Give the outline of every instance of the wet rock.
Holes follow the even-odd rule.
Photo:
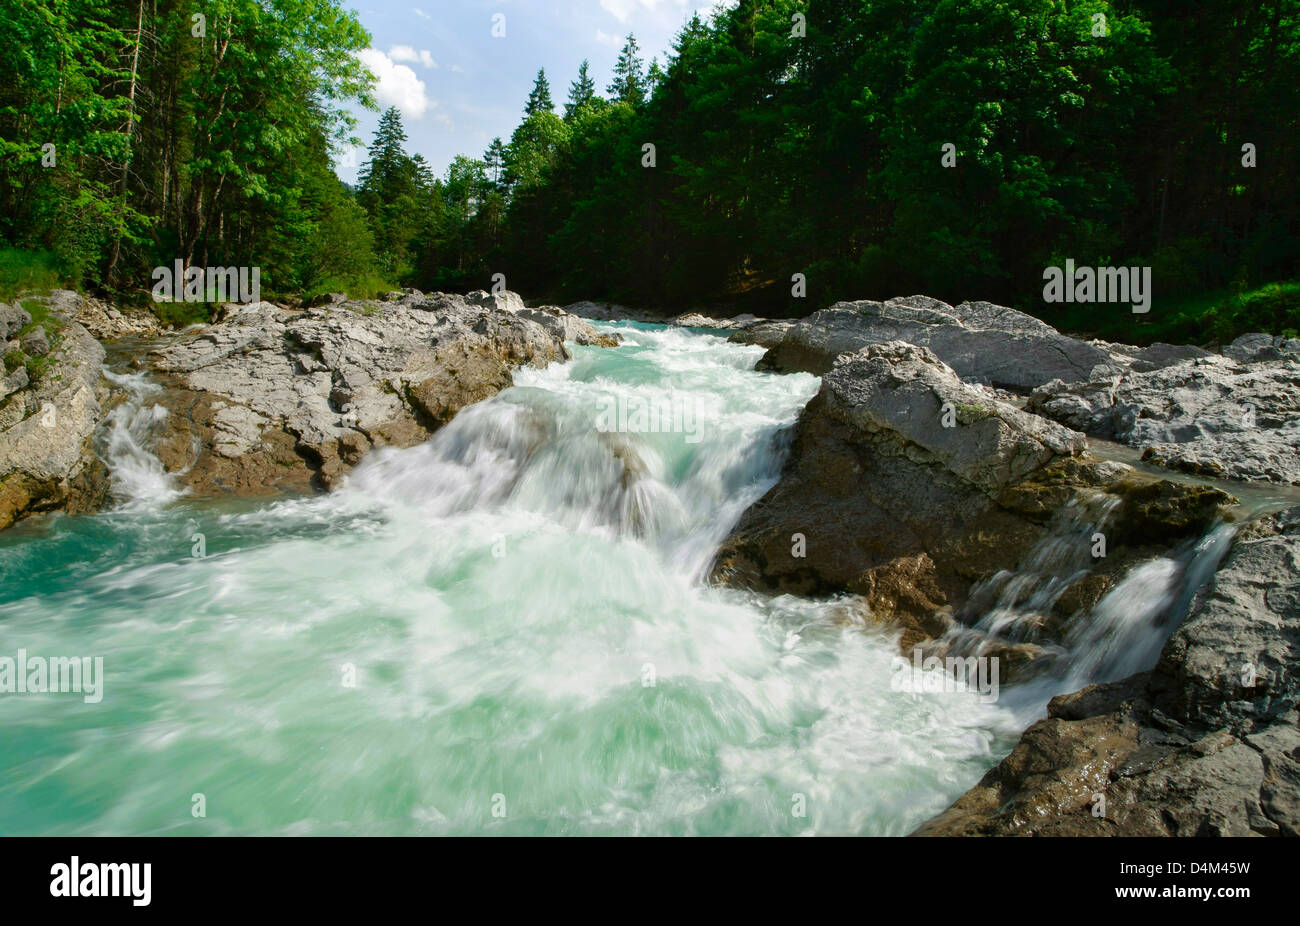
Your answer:
[[[936,611],[961,605],[973,580],[1010,567],[1042,535],[1042,524],[998,503],[1002,493],[1049,463],[1082,453],[1084,437],[1002,402],[987,391],[964,383],[927,349],[893,341],[842,356],[823,378],[822,388],[799,419],[786,469],[777,485],[745,513],[714,561],[714,578],[737,586],[807,595],[849,592],[862,596],[879,618],[907,627],[914,637],[936,630]]]
[[[1116,683],[1092,686],[1051,700],[1047,717],[1028,729],[1010,755],[943,813],[921,827],[916,835],[1129,835],[1300,835],[1300,664],[1300,509],[1292,509],[1245,531],[1208,586],[1198,596],[1190,615],[1168,640],[1155,669]],[[1099,796],[1105,800],[1105,815],[1094,815]]]
[[[1174,345],[1163,343],[1156,343],[1135,353],[1130,360],[1130,367],[1135,372],[1147,372],[1161,369],[1190,360],[1214,356],[1211,352],[1196,346],[1186,345]]]
[[[1239,540],[1212,584],[1203,589],[1192,613],[1171,637],[1152,675],[1150,687],[1157,705],[1166,715],[1209,728],[1251,729],[1295,708],[1300,698],[1300,519],[1294,516],[1269,519]]]

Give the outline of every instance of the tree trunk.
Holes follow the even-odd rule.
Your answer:
[[[111,287],[115,285],[116,269],[120,256],[123,227],[125,222],[127,187],[132,156],[132,147],[135,117],[135,100],[144,11],[144,0],[139,0],[137,15],[137,27],[133,52],[128,97],[128,118],[126,130],[127,147],[121,168],[118,185],[118,196],[120,203],[119,225],[117,229],[111,254],[106,270],[105,278]]]

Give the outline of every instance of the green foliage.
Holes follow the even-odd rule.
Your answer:
[[[181,259],[188,264],[259,267],[270,291],[289,292],[301,285],[305,251],[319,236],[321,223],[344,213],[332,206],[344,193],[330,167],[330,146],[346,142],[354,121],[344,108],[350,99],[368,103],[372,79],[355,57],[370,39],[340,0],[206,0],[206,36],[192,34],[191,7],[131,0],[0,0],[0,66],[10,78],[0,88],[0,240],[22,247],[46,249],[70,278],[137,299],[147,291],[151,268]]]
[[[58,258],[49,251],[24,249],[9,247],[0,247],[0,301],[11,301],[22,292],[45,292],[62,286],[66,283],[67,275]]]
[[[639,47],[633,34],[629,34],[614,67],[614,78],[606,90],[615,101],[627,103],[635,107],[644,103],[647,88],[642,59],[638,56]]]
[[[544,69],[539,69],[534,86],[528,98],[525,108],[525,118],[530,117],[538,113],[551,113],[554,107],[551,96],[549,84]]]
[[[31,316],[31,321],[19,332],[20,336],[38,327],[42,327],[51,338],[66,327],[65,321],[59,316],[51,312],[47,303],[37,299],[26,299],[21,302],[22,308]]]
[[[212,321],[218,304],[208,302],[160,301],[150,303],[149,307],[164,325],[179,329],[194,324],[206,324]]]
[[[565,121],[572,121],[581,109],[592,106],[595,100],[595,84],[589,73],[589,61],[585,58],[580,65],[576,79],[570,85],[568,101],[565,105]]]
[[[1089,316],[1042,302],[1042,269],[1072,257],[1079,266],[1153,266],[1157,305],[1150,318],[1124,317],[1114,335],[1131,340],[1170,322],[1167,312],[1196,295],[1292,277],[1300,252],[1300,2],[1210,0],[1190,8],[1173,0],[1073,0],[743,0],[685,23],[665,64],[646,74],[634,36],[623,47],[606,104],[588,93],[587,71],[580,69],[565,110],[566,134],[530,115],[512,137],[505,179],[506,217],[497,261],[514,286],[563,298],[607,298],[658,304],[722,302],[770,314],[802,314],[836,300],[924,292],[947,300],[990,299],[1016,305],[1055,323],[1096,327],[1100,306]],[[1241,145],[1248,140],[1260,149],[1258,166],[1243,167]],[[791,276],[806,275],[807,299],[791,297]],[[807,36],[791,37],[791,16],[807,14]],[[656,146],[656,167],[641,164],[646,142]],[[944,165],[945,144],[956,154],[953,166]]]
[[[1225,340],[1246,330],[1296,330],[1294,283],[1300,257],[1300,0],[1128,0],[743,0],[686,20],[665,61],[644,62],[635,36],[627,36],[604,100],[583,61],[559,117],[544,70],[539,70],[518,129],[482,154],[456,157],[439,177],[408,144],[398,111],[383,113],[355,194],[332,173],[331,152],[355,143],[348,101],[373,105],[371,76],[356,57],[370,39],[342,0],[204,0],[207,36],[195,38],[188,7],[131,0],[0,0],[0,238],[0,296],[72,281],[144,297],[152,267],[173,263],[260,267],[267,296],[343,291],[366,297],[406,284],[426,289],[481,287],[502,271],[513,288],[557,298],[606,298],[665,305],[717,301],[770,315],[802,314],[835,300],[922,292],[950,300],[980,298],[1015,304],[1058,325],[1126,340]],[[1080,265],[1152,266],[1156,301],[1150,316],[1133,316],[1120,307],[1044,305],[1041,269],[1068,258]],[[161,309],[175,324],[195,320],[207,308],[172,304]],[[807,35],[791,36],[793,14],[807,15]],[[790,293],[795,273],[807,277],[807,298]],[[1241,163],[1246,143],[1258,151],[1255,167]]]
[[[1290,337],[1300,337],[1300,282],[1277,282],[1246,290],[1221,289],[1166,296],[1158,292],[1150,315],[1134,316],[1126,306],[1075,306],[1062,322],[1064,327],[1087,335],[1145,345],[1159,341],[1169,343],[1189,343],[1210,346],[1226,344],[1245,333],[1262,332]]]

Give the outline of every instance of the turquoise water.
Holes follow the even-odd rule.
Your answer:
[[[940,695],[891,691],[897,647],[889,635],[851,623],[836,603],[767,598],[709,586],[705,577],[715,546],[747,506],[775,482],[783,458],[780,435],[818,388],[817,378],[754,372],[761,348],[730,344],[708,333],[613,324],[628,340],[617,349],[574,347],[572,362],[517,373],[515,387],[464,412],[422,447],[375,453],[332,495],[262,504],[199,505],[182,497],[147,450],[159,417],[143,376],[116,380],[132,397],[102,436],[121,499],[102,515],[32,520],[0,535],[0,655],[103,657],[103,700],[90,704],[78,693],[0,694],[0,832],[8,834],[562,834],[905,834],[967,789],[1010,747],[1026,718],[964,690]],[[666,409],[657,431],[602,432],[600,415],[621,406],[635,429],[637,409]]]

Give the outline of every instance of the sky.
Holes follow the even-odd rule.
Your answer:
[[[675,35],[695,10],[705,17],[714,4],[697,0],[348,0],[373,39],[361,57],[377,79],[375,95],[381,109],[395,105],[402,113],[409,154],[422,154],[439,177],[456,154],[480,157],[496,135],[507,141],[518,124],[539,68],[545,68],[556,110],[559,114],[582,59],[587,58],[598,92],[603,94],[628,32],[635,33],[646,65],[656,55],[663,64]],[[353,184],[380,115],[354,106],[362,148],[345,152],[335,162],[340,179]],[[504,36],[493,36],[497,16],[503,16]]]

